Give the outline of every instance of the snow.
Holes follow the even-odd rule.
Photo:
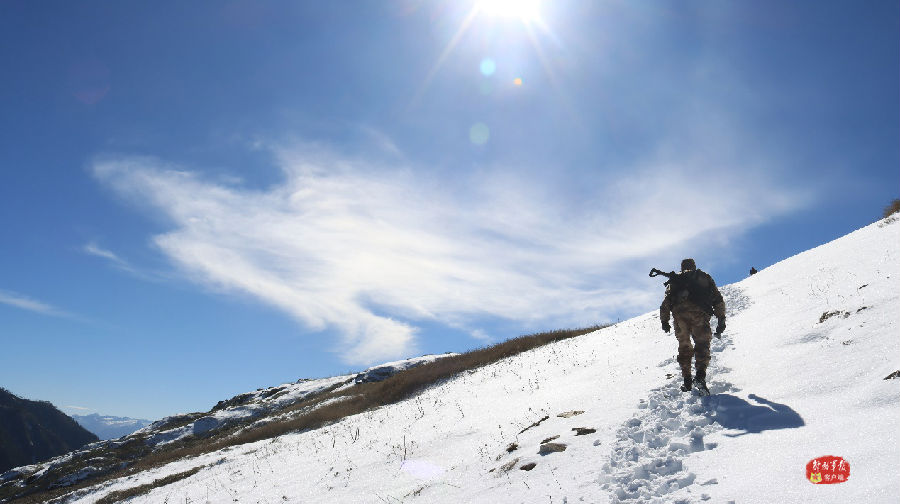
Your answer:
[[[358,374],[354,379],[354,383],[361,383],[382,381],[399,372],[413,368],[442,358],[459,355],[455,353],[447,353],[438,355],[426,355],[420,357],[385,363],[369,368]]]
[[[319,408],[335,402],[350,399],[347,395],[320,401],[315,405],[298,410],[288,407],[330,391],[349,389],[363,382],[380,381],[398,372],[456,354],[448,353],[439,355],[427,355],[378,365],[357,374],[315,379],[303,379],[278,386],[258,389],[254,392],[245,393],[220,402],[210,412],[179,414],[167,417],[117,439],[105,439],[88,445],[78,450],[41,463],[13,469],[0,475],[0,486],[23,488],[27,485],[47,484],[53,487],[65,487],[115,468],[117,464],[112,461],[97,466],[89,465],[59,479],[57,473],[64,471],[76,459],[81,460],[94,457],[93,461],[102,461],[94,456],[108,449],[115,450],[129,443],[136,442],[145,443],[156,451],[176,441],[207,437],[222,429],[239,425],[241,430],[291,418],[308,412],[310,408]],[[128,419],[92,415],[82,418],[95,421],[99,419],[107,423]],[[38,481],[45,479],[58,478],[50,481]]]
[[[352,380],[352,374],[319,379],[305,380],[264,389],[241,395],[239,404],[224,407],[204,416],[200,416],[184,425],[169,429],[164,428],[167,424],[178,423],[185,415],[168,417],[136,432],[137,435],[149,435],[148,444],[155,446],[162,446],[192,436],[197,436],[250,419],[261,417],[324,391],[329,388],[338,386]]]
[[[876,223],[837,240],[778,263],[742,281],[722,288],[728,310],[728,327],[721,340],[714,340],[709,376],[710,398],[680,392],[675,337],[660,330],[657,310],[594,333],[555,343],[457,376],[400,403],[357,415],[320,429],[236,447],[172,463],[83,491],[72,502],[94,502],[111,491],[122,490],[203,465],[198,472],[128,502],[411,502],[434,503],[479,502],[660,502],[768,503],[775,502],[896,502],[900,487],[895,468],[900,467],[900,380],[883,380],[900,367],[900,341],[897,337],[900,287],[900,224],[889,220]],[[847,483],[817,486],[804,479],[807,461],[825,455],[842,456],[852,467]],[[551,439],[566,449],[539,454],[543,443]]]
[[[231,405],[215,411],[208,415],[197,418],[184,425],[170,429],[161,428],[168,423],[174,423],[183,417],[178,415],[161,420],[140,431],[141,434],[150,434],[148,444],[155,446],[162,446],[192,436],[200,436],[212,431],[250,419],[264,417],[285,407],[321,393],[330,388],[342,385],[349,386],[353,383],[380,381],[398,372],[456,354],[448,353],[439,355],[428,355],[386,363],[373,367],[355,375],[347,375],[318,379],[301,380],[296,383],[291,383],[259,390],[236,397],[238,404]]]

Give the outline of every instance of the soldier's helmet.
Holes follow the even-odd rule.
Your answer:
[[[696,266],[695,261],[691,258],[687,258],[682,260],[681,265],[681,270],[682,272],[687,271],[696,270]]]

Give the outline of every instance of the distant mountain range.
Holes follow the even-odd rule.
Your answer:
[[[152,422],[148,420],[95,414],[89,415],[72,415],[73,418],[83,427],[96,435],[102,440],[116,439],[130,434],[140,429],[150,425]]]
[[[38,463],[55,456],[70,452],[92,442],[98,441],[98,437],[82,427],[73,419],[60,411],[49,402],[23,399],[0,387],[0,474],[13,467]]]

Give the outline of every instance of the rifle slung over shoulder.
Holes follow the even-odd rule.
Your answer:
[[[670,279],[677,275],[674,271],[666,272],[660,270],[656,268],[652,268],[649,275],[651,277],[655,277],[661,275],[666,277]]]

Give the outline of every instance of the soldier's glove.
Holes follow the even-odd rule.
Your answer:
[[[721,338],[721,335],[726,328],[725,318],[718,318],[717,321],[717,325],[715,333],[716,338]]]
[[[663,331],[667,333],[670,332],[671,328],[668,321],[663,321],[662,323],[662,327]]]

